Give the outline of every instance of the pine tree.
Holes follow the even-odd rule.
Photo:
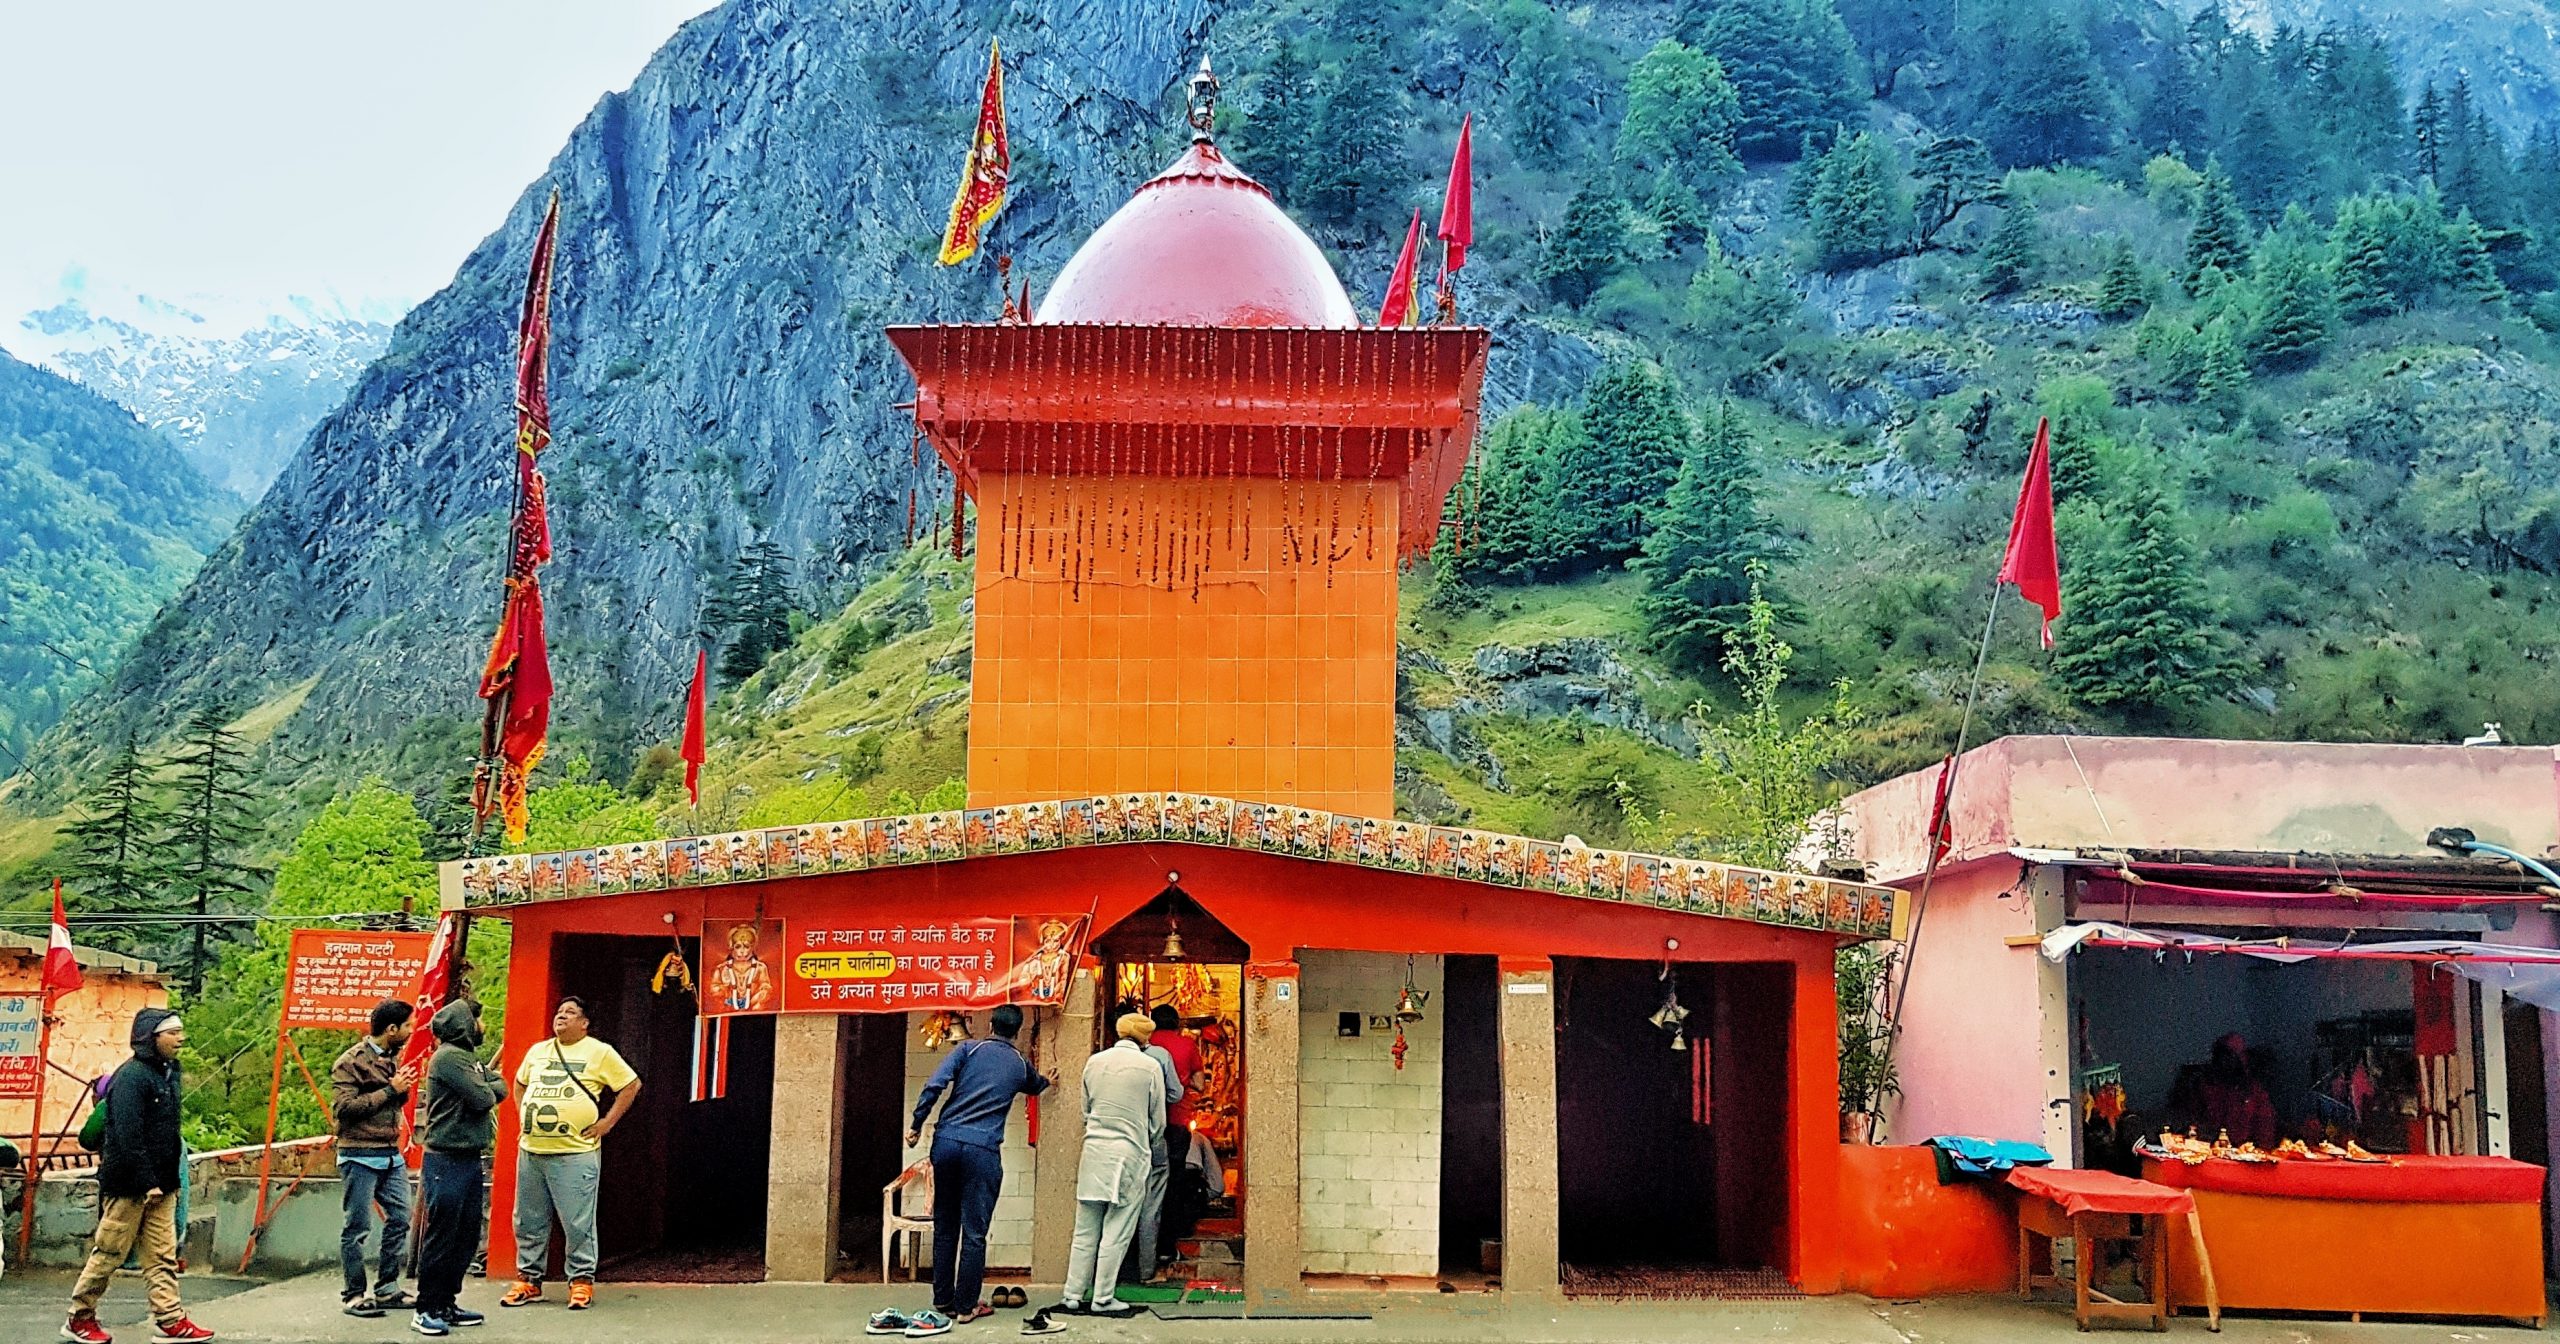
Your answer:
[[[2104,379],[2091,373],[2050,377],[2036,388],[2036,412],[2049,422],[2051,483],[2057,502],[2087,501],[2096,504],[2102,492],[2101,460],[2112,445],[2111,422],[2114,406],[2114,391]]]
[[[1371,50],[1359,49],[1337,66],[1327,66],[1320,81],[1324,89],[1308,166],[1300,175],[1307,209],[1323,220],[1349,227],[1371,216],[1406,180],[1398,101]]]
[[[2096,307],[2101,316],[2121,320],[2138,315],[2151,301],[2150,283],[2129,242],[2120,235],[2114,241],[2101,278]]]
[[[1658,174],[1668,172],[1697,192],[1712,191],[1741,168],[1732,148],[1740,115],[1739,97],[1715,58],[1672,39],[1663,39],[1632,67],[1626,83],[1626,106],[1613,151],[1622,180],[1632,188]]]
[[[83,800],[87,815],[66,827],[66,840],[71,853],[69,891],[72,905],[86,912],[145,917],[175,913],[175,903],[165,890],[167,808],[158,791],[153,769],[145,763],[135,742],[129,737],[108,765],[95,790]],[[148,945],[137,927],[111,924],[88,936],[113,950],[128,951]]]
[[[2005,294],[2032,284],[2041,267],[2039,214],[2032,202],[2020,196],[2004,208],[2000,224],[1986,246],[1982,259],[1982,279],[1989,295]]]
[[[2334,319],[2335,302],[2328,273],[2308,248],[2294,241],[2272,242],[2259,262],[2257,280],[2260,307],[2251,342],[2252,352],[2261,365],[2281,369],[2298,367],[2311,361],[2328,338]]]
[[[1753,571],[1770,553],[1770,537],[1757,505],[1756,482],[1747,432],[1729,403],[1708,412],[1633,568],[1644,576],[1646,586],[1636,605],[1662,652],[1684,666],[1702,671],[1716,664],[1720,652],[1742,628],[1751,596]]]
[[[1774,160],[1797,148],[1805,136],[1828,137],[1835,127],[1853,120],[1863,91],[1855,74],[1856,52],[1831,0],[1691,0],[1680,29],[1683,39],[1713,55],[1736,90],[1741,114],[1735,148],[1746,160]]]
[[[1938,234],[1968,206],[1995,199],[2000,180],[1982,143],[1966,135],[1938,138],[1916,154],[1912,174],[1918,188],[1914,208],[1914,250],[1926,250],[1933,245]]]
[[[2184,42],[2172,41],[2163,48],[2150,90],[2141,107],[2134,136],[2144,150],[2152,154],[2179,154],[2184,150],[2197,147],[2204,114],[2192,58]]]
[[[1809,204],[1809,230],[1819,264],[1832,271],[1870,264],[1890,254],[1901,231],[1900,222],[1905,212],[1899,198],[1891,150],[1869,132],[1836,143],[1826,155]]]
[[[256,797],[243,784],[248,749],[227,727],[228,715],[209,705],[190,716],[182,730],[179,750],[171,760],[173,811],[165,846],[169,859],[167,882],[171,901],[194,917],[188,960],[189,1000],[201,997],[208,958],[209,919],[238,904],[264,872],[242,857],[257,834]]]
[[[2381,203],[2366,197],[2354,197],[2340,204],[2331,232],[2334,290],[2341,316],[2350,321],[2361,321],[2388,315],[2399,307],[2400,299],[2394,288],[2390,229]]]
[[[1624,264],[1626,234],[1623,202],[1598,184],[1586,184],[1570,201],[1560,227],[1548,238],[1538,274],[1559,301],[1578,307]]]
[[[2445,228],[2444,234],[2449,260],[2448,284],[2460,295],[2484,303],[2495,303],[2507,297],[2507,292],[2493,264],[2483,232],[2467,210],[2461,210]]]
[[[1450,571],[1465,582],[1529,582],[1569,572],[1589,553],[1600,473],[1592,467],[1596,451],[1577,414],[1527,403],[1516,407],[1491,425],[1478,455],[1469,497],[1475,500],[1473,511],[1459,524],[1464,539],[1451,544]]]
[[[2166,723],[2229,680],[2228,666],[2220,654],[2217,617],[2205,591],[2194,552],[2177,531],[2168,499],[2155,482],[2144,476],[2125,483],[2116,512],[2120,520],[2104,546],[2075,568],[2065,595],[2067,617],[2055,627],[2060,647],[2052,663],[2057,677],[2078,700],[2092,707],[2113,707],[2138,720]]]
[[[752,676],[791,643],[790,617],[797,603],[789,581],[790,560],[775,543],[765,539],[743,547],[708,617],[713,629],[727,632],[729,643],[718,661],[719,672],[731,681],[742,681]]]
[[[1676,248],[1694,245],[1705,239],[1712,224],[1712,218],[1698,192],[1668,164],[1657,173],[1644,209],[1660,228],[1665,241]]]
[[[2271,97],[2263,94],[2250,100],[2222,149],[2229,162],[2223,183],[2253,222],[2269,222],[2297,197],[2303,176],[2300,159],[2290,140],[2290,131],[2279,119]]]
[[[1508,52],[1501,81],[1509,112],[1507,139],[1527,165],[1545,172],[1561,169],[1567,161],[1573,125],[1566,113],[1569,105],[1565,86],[1571,62],[1559,19],[1544,3],[1507,6],[1499,14],[1507,30]]]
[[[1689,452],[1694,433],[1672,383],[1659,366],[1647,360],[1623,359],[1602,368],[1585,387],[1583,420],[1603,469],[1601,505],[1605,518],[1594,541],[1602,556],[1632,554],[1650,529],[1650,515],[1670,488]]]
[[[1312,114],[1318,109],[1310,74],[1298,44],[1284,39],[1275,44],[1271,61],[1258,80],[1259,99],[1252,115],[1244,122],[1237,140],[1237,155],[1283,203],[1301,200],[1301,177],[1316,157],[1309,153]]]
[[[2249,373],[2238,342],[2234,337],[2227,322],[2217,319],[2199,332],[2195,344],[2195,389],[2198,400],[2207,405],[2228,411],[2233,408],[2248,382]]]
[[[2228,276],[2242,273],[2249,259],[2250,228],[2235,199],[2230,181],[2217,163],[2207,163],[2195,221],[2187,242],[2184,282],[2190,295],[2202,295],[2207,269],[2217,269]]]
[[[2037,166],[2100,155],[2108,149],[2120,116],[2116,100],[2077,21],[2053,8],[2037,5],[2028,13],[2012,13],[1993,40],[1980,44],[1981,57],[1972,62],[1975,82],[1984,103],[1983,138],[1996,161],[2007,166]]]
[[[2425,87],[2412,114],[2411,133],[2416,153],[2416,167],[2421,178],[2438,179],[2443,169],[2442,142],[2446,124],[2444,99],[2432,79]]]

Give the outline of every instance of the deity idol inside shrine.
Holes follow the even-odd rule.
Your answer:
[[[1550,1295],[1568,1279],[1670,1263],[1835,1291],[1841,1280],[1833,952],[1887,927],[1886,892],[1854,883],[1397,819],[1394,813],[1397,575],[1432,549],[1473,440],[1490,337],[1480,326],[1365,327],[1322,250],[1205,131],[1086,240],[1024,319],[891,327],[887,337],[915,375],[914,428],[975,510],[974,628],[966,809],[446,865],[447,903],[514,923],[507,1048],[543,1039],[552,1001],[574,991],[652,1085],[606,1150],[607,1240],[631,1251],[744,1256],[774,1280],[909,1269],[919,1158],[901,1132],[918,1083],[996,1001],[1026,1005],[1028,1054],[1059,1083],[1013,1125],[989,1262],[1057,1282],[1073,1221],[1083,1062],[1107,1041],[1116,1008],[1170,1004],[1208,1067],[1184,1144],[1200,1197],[1180,1244],[1188,1271],[1269,1303],[1372,1278]],[[669,951],[722,960],[722,984],[774,984],[763,1008],[650,988]],[[725,1041],[723,1094],[692,1101],[682,1084],[706,1035]],[[505,1228],[512,1158],[502,1154],[495,1226]]]

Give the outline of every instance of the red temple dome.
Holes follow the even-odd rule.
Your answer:
[[[1354,328],[1360,321],[1338,277],[1315,243],[1276,205],[1269,190],[1227,160],[1212,143],[1196,142],[1166,171],[1144,184],[1131,199],[1083,243],[1035,309],[1036,322],[1238,327]]]

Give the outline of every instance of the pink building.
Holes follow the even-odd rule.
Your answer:
[[[2553,1040],[2548,969],[2474,967],[2461,977],[2419,959],[2361,955],[2286,962],[2212,951],[2209,940],[2283,939],[2317,952],[2424,939],[2560,947],[2550,906],[2560,894],[2518,864],[2430,847],[2431,830],[2457,827],[2536,859],[2560,853],[2560,764],[2551,748],[2313,744],[2059,736],[2005,738],[1966,753],[1951,794],[1951,849],[1920,896],[1938,769],[1918,771],[1856,794],[1842,805],[1848,844],[1871,878],[1904,890],[1896,915],[1910,969],[1887,1132],[1897,1143],[1956,1133],[2039,1142],[2068,1164],[2111,1165],[2119,1139],[2195,1122],[2216,1041],[2237,1033],[2255,1058],[2284,1138],[2324,1130],[2378,1150],[2510,1155],[2548,1166]],[[2090,1120],[2120,1097],[2132,1116],[2120,1130]]]

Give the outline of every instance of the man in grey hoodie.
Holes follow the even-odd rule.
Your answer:
[[[482,1041],[479,1004],[459,999],[440,1008],[429,1024],[438,1046],[429,1063],[425,1080],[422,1180],[424,1214],[413,1330],[427,1336],[446,1336],[454,1327],[480,1324],[483,1315],[458,1307],[458,1294],[481,1231],[485,1191],[484,1160],[495,1138],[494,1108],[508,1095],[504,1077],[475,1055]]]

